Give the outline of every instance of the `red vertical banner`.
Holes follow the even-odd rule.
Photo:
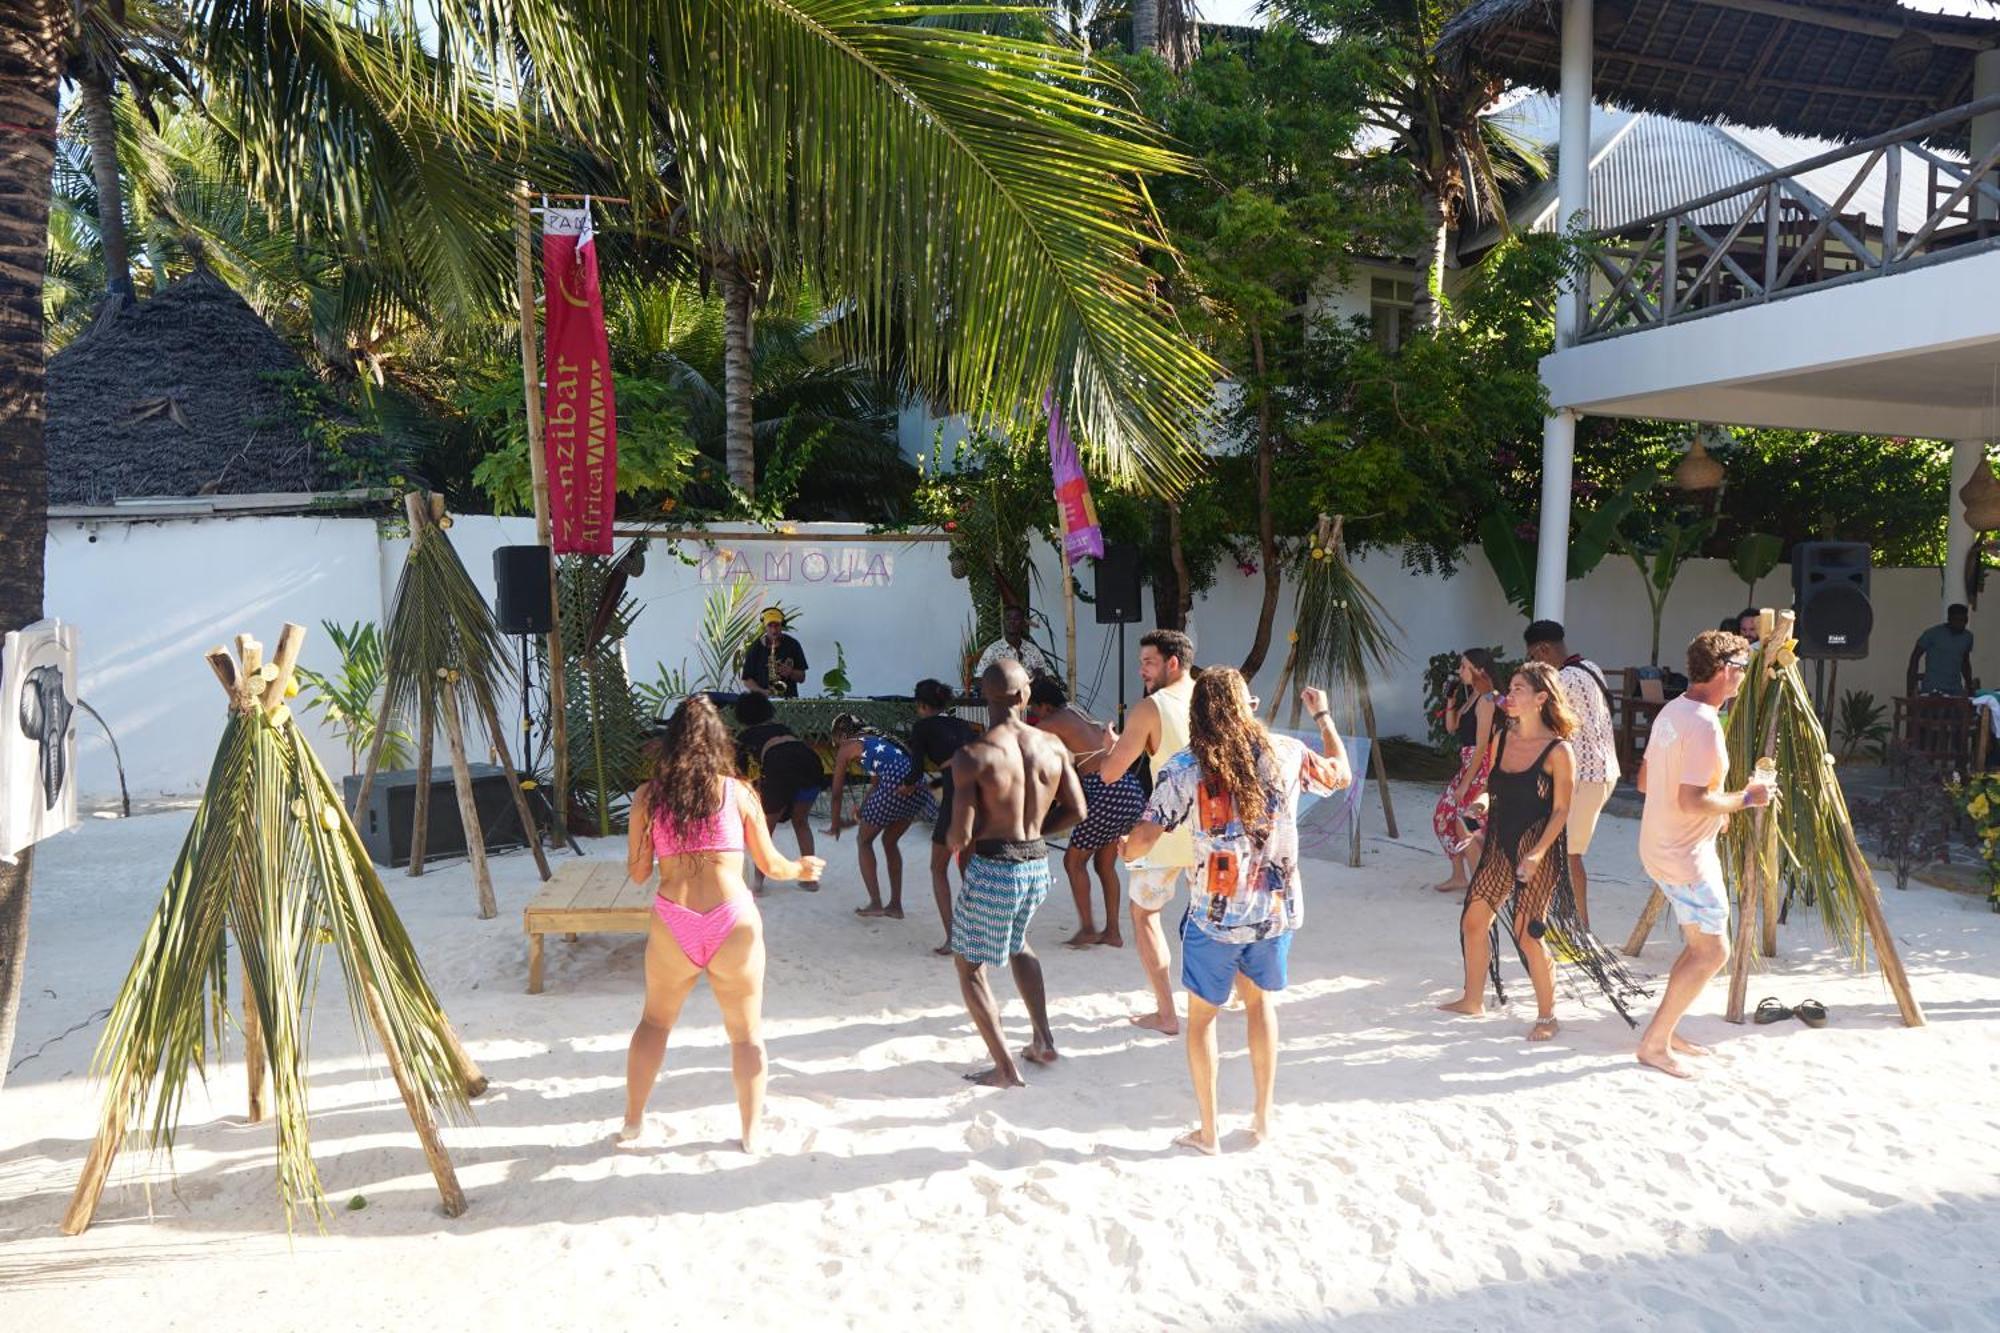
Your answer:
[[[554,552],[611,555],[617,458],[615,402],[596,251],[589,209],[547,209],[543,213],[545,353],[544,445]]]

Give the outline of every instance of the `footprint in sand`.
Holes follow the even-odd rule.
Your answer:
[[[1399,1198],[1417,1208],[1425,1217],[1434,1217],[1437,1213],[1437,1209],[1423,1191],[1414,1184],[1406,1182],[1397,1186],[1395,1192]]]

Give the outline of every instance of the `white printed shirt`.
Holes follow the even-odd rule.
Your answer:
[[[1599,684],[1604,678],[1602,670],[1586,659],[1578,659],[1578,663],[1563,667],[1558,676],[1569,707],[1578,720],[1578,732],[1571,740],[1576,759],[1576,781],[1615,784],[1620,775],[1612,723],[1605,688]]]

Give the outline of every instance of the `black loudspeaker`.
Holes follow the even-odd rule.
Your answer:
[[[550,558],[547,549],[539,545],[516,545],[495,548],[493,555],[494,576],[497,590],[496,621],[500,632],[511,635],[547,634],[551,627]]]
[[[1866,657],[1874,618],[1870,601],[1871,549],[1866,543],[1818,541],[1801,543],[1792,551],[1792,575],[1800,657],[1814,659],[1856,659]]]
[[[1106,543],[1104,555],[1096,562],[1095,619],[1098,624],[1127,624],[1139,622],[1142,618],[1139,552],[1136,546],[1126,543]]]
[[[416,769],[379,772],[371,789],[369,803],[355,819],[371,860],[382,866],[401,866],[409,864],[417,780]],[[488,851],[527,846],[504,771],[495,765],[469,764],[475,807]],[[467,842],[459,812],[451,767],[447,766],[432,769],[425,863],[467,855]],[[343,779],[344,795],[350,806],[360,784],[358,775]]]

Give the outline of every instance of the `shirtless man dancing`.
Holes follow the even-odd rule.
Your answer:
[[[955,799],[948,845],[955,854],[971,847],[952,921],[951,945],[968,1009],[994,1063],[992,1069],[965,1076],[988,1087],[1025,1086],[1020,1069],[1004,1043],[998,1007],[986,978],[985,967],[1009,964],[1033,1025],[1033,1042],[1020,1053],[1030,1063],[1049,1064],[1057,1059],[1040,961],[1027,944],[1027,926],[1051,887],[1044,834],[1060,833],[1087,814],[1080,781],[1068,751],[1055,737],[1027,725],[1022,717],[1030,680],[1018,661],[1003,659],[992,664],[980,679],[990,718],[984,735],[960,749],[950,762]]]

